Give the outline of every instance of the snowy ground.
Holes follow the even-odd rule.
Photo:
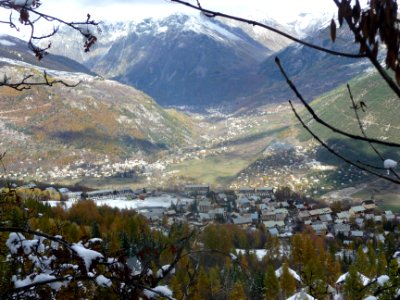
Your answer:
[[[261,261],[267,253],[267,250],[263,249],[251,249],[253,250],[249,250],[250,255],[251,254],[255,254],[256,255],[258,260]],[[246,255],[246,250],[242,249],[236,249],[236,253],[244,255],[245,253]]]
[[[139,210],[156,207],[168,209],[172,203],[175,204],[179,201],[184,204],[189,204],[193,202],[193,199],[187,198],[178,198],[174,196],[165,194],[161,196],[155,197],[149,197],[143,200],[136,199],[132,200],[129,200],[124,197],[115,198],[113,199],[97,200],[93,201],[99,206],[106,205],[114,208],[125,209],[130,209]],[[63,202],[57,201],[47,201],[51,206],[55,206],[61,203],[68,209],[78,201],[69,201],[71,200]]]

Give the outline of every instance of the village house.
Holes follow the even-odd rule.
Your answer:
[[[365,200],[362,203],[362,205],[365,209],[367,212],[373,212],[376,208],[375,201],[373,200]]]
[[[96,200],[109,199],[113,199],[116,197],[116,193],[114,193],[114,190],[109,189],[107,190],[100,190],[87,192],[86,195],[88,199]]]
[[[363,238],[364,236],[364,232],[359,230],[354,230],[350,232],[350,237],[355,238]]]
[[[242,188],[240,188],[237,192],[237,193],[240,197],[241,195],[243,196],[250,197],[254,195],[255,195],[255,190],[254,188],[244,187]]]
[[[224,209],[222,208],[214,208],[216,209],[209,210],[208,213],[210,216],[210,218],[215,220],[217,219],[222,220],[226,220],[226,213]]]
[[[387,221],[390,221],[394,220],[395,216],[392,212],[392,211],[389,210],[384,212],[384,216]]]
[[[321,222],[328,223],[334,222],[333,221],[333,219],[331,214],[322,214],[324,215],[319,215],[318,218]]]
[[[279,234],[279,232],[277,228],[273,227],[274,228],[268,228],[268,231],[271,236],[278,236]]]
[[[340,234],[342,234],[344,236],[349,236],[351,228],[352,227],[348,224],[344,224],[338,223],[340,224],[335,224],[333,228],[334,232],[336,236]]]
[[[349,209],[349,212],[351,216],[359,217],[364,215],[364,214],[366,210],[364,206],[362,205],[357,205],[359,206],[354,206]]]
[[[252,221],[251,214],[246,214],[242,215],[234,213],[232,213],[230,218],[232,223],[236,225],[238,225],[242,227],[246,227],[252,224]]]
[[[126,188],[128,187],[124,188],[123,188],[116,190],[117,195],[120,196],[127,197],[125,198],[132,199],[136,197],[136,196],[134,192],[131,188]]]
[[[274,228],[280,228],[282,229],[286,226],[285,225],[284,221],[264,221],[263,223],[266,229],[267,227],[267,229]]]
[[[77,192],[68,192],[62,195],[65,195],[67,199],[67,200],[76,201],[81,200],[82,198],[82,192],[81,191]]]
[[[201,213],[207,213],[213,208],[211,203],[210,200],[206,199],[201,199],[198,203],[198,211]]]
[[[297,215],[298,220],[302,222],[304,222],[308,220],[311,220],[311,216],[308,210],[302,210],[304,211],[300,211]]]
[[[311,210],[309,210],[309,214],[310,214],[312,220],[316,220],[320,217],[319,216],[326,214],[331,214],[332,212],[332,210],[328,207],[324,208],[322,208]]]
[[[190,196],[205,195],[210,192],[210,186],[208,185],[186,185],[184,189],[186,195]]]
[[[319,222],[321,223],[315,223],[311,224],[312,229],[314,230],[317,235],[325,235],[327,232],[327,227],[325,223]]]
[[[278,221],[284,221],[285,219],[288,214],[288,210],[285,208],[277,208],[279,209],[275,209],[274,214],[275,212],[275,220]]]
[[[255,190],[255,195],[256,195],[263,198],[266,197],[267,197],[271,198],[273,195],[273,188],[269,187],[265,187],[263,188],[259,188]]]
[[[242,212],[247,212],[251,209],[249,208],[254,208],[256,207],[255,202],[254,200],[251,200],[245,197],[242,197],[237,200],[237,208]]]
[[[206,213],[200,213],[198,214],[199,218],[199,221],[202,222],[207,222],[212,220],[212,216],[211,218],[210,214]]]
[[[275,221],[276,217],[276,214],[274,210],[263,210],[261,215],[261,219],[264,221]]]
[[[336,223],[349,222],[351,216],[349,212],[347,211],[344,211],[340,212],[336,214],[337,218],[335,221]]]

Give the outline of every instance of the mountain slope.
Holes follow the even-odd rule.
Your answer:
[[[71,59],[67,56],[53,55],[49,55],[44,58],[46,59],[39,60],[35,57],[33,53],[28,47],[26,42],[17,38],[11,36],[0,34],[0,57],[1,59],[0,63],[1,65],[8,60],[20,61],[21,62],[39,67],[44,68],[61,71],[86,73],[87,74],[94,75],[96,74],[83,65]]]
[[[79,73],[70,73],[47,70],[49,75],[72,83],[81,82],[76,88],[69,88],[62,86],[40,87],[20,92],[7,88],[2,88],[0,95],[0,125],[1,147],[9,153],[7,161],[29,161],[32,168],[37,167],[38,159],[43,159],[41,163],[42,167],[55,167],[83,159],[88,164],[107,158],[111,160],[119,160],[136,156],[139,157],[166,149],[184,145],[192,141],[195,131],[194,125],[188,118],[177,112],[164,110],[145,94],[131,87],[112,81]],[[35,67],[23,67],[17,64],[2,66],[1,71],[16,80],[25,74],[41,74]]]
[[[360,117],[364,128],[369,137],[384,140],[400,143],[400,139],[398,133],[400,129],[400,124],[398,116],[398,112],[400,108],[400,102],[398,98],[376,72],[368,72],[349,81],[356,104],[363,100],[367,106],[365,112],[359,110]],[[347,132],[361,135],[360,129],[355,117],[354,111],[350,109],[351,103],[346,85],[342,85],[337,88],[319,97],[310,104],[325,121],[334,126]],[[367,143],[355,141],[340,136],[325,128],[313,121],[304,111],[303,116],[310,128],[341,153],[346,155],[355,161],[360,160],[366,162],[373,163],[379,166],[383,164]],[[382,153],[384,157],[390,157],[398,161],[399,156],[395,148],[377,146]],[[308,139],[311,137],[303,130],[299,137],[302,139]],[[332,157],[324,152],[321,154],[325,159],[332,160]]]
[[[93,54],[86,59],[84,63],[94,71],[108,78],[114,78],[121,82],[132,85],[146,92],[162,105],[185,105],[208,106],[247,97],[250,91],[258,87],[257,65],[272,52],[251,38],[239,28],[231,27],[218,21],[201,16],[192,16],[177,14],[161,20],[149,19],[139,23],[105,25],[103,29],[104,43],[100,35],[99,48],[94,50]],[[54,48],[56,53],[65,54],[62,49]],[[59,44],[55,40],[54,45]]]
[[[276,54],[291,79],[296,85],[308,102],[321,94],[329,91],[358,75],[371,66],[367,59],[355,59],[336,56],[318,51],[299,44],[293,44]],[[272,101],[280,101],[296,97],[288,87],[275,62],[275,57],[269,57],[261,66],[259,70],[260,76],[266,77],[266,83],[263,89],[262,93],[269,94]],[[322,46],[326,48],[349,53],[358,53],[358,49],[354,43],[352,36],[348,30],[339,28],[335,44],[330,39],[329,27],[318,31],[306,39],[310,43]]]
[[[74,35],[66,31],[60,33],[55,38],[53,51],[79,60],[95,72],[107,78],[113,78],[121,82],[137,87],[150,95],[162,106],[190,106],[199,107],[220,106],[232,110],[240,108],[248,110],[273,102],[281,102],[293,97],[293,92],[289,90],[274,61],[276,55],[280,58],[288,73],[304,95],[310,101],[315,97],[334,88],[350,79],[366,69],[368,65],[366,61],[337,57],[296,44],[261,29],[248,28],[244,25],[224,20],[224,22],[202,16],[191,16],[179,14],[162,19],[148,19],[138,23],[126,23],[104,24],[97,48],[87,55],[82,53],[79,42],[73,42]],[[318,18],[303,15],[295,22],[283,25],[268,19],[266,23],[296,36],[304,37],[308,42],[329,48],[352,53],[358,53],[351,34],[345,29],[338,30],[336,43],[331,42],[327,20],[327,16],[323,15]],[[283,49],[274,55],[272,50]]]

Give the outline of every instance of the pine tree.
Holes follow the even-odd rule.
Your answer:
[[[364,288],[362,280],[360,276],[357,271],[356,267],[352,264],[349,269],[348,275],[344,283],[344,294],[348,300],[354,300],[363,299],[363,295],[364,297],[366,293],[366,291]]]
[[[303,244],[302,235],[300,234],[296,234],[292,237],[291,244],[291,261],[295,266],[299,268],[302,263],[304,262],[303,251]]]
[[[219,274],[219,269],[216,267],[214,267],[209,270],[208,274],[210,285],[210,292],[213,299],[217,297],[221,290],[221,284]]]
[[[377,273],[377,258],[375,250],[372,243],[373,242],[369,242],[367,247],[368,247],[367,257],[368,257],[369,266],[368,273],[364,275],[366,275],[371,278],[375,277]]]
[[[314,261],[310,260],[305,266],[302,273],[302,279],[304,283],[308,288],[309,294],[318,299],[323,299],[326,293],[326,289],[327,285],[326,280],[326,276],[322,264],[317,260]]]
[[[99,226],[97,222],[95,221],[93,221],[91,225],[91,237],[94,238],[100,238],[101,236]]]
[[[265,299],[277,299],[279,294],[280,288],[278,278],[277,278],[273,267],[270,265],[267,270],[267,271],[264,282],[265,288]]]
[[[265,245],[265,249],[267,250],[267,255],[269,259],[269,260],[276,259],[280,257],[280,241],[278,237],[269,235],[267,241]]]
[[[379,296],[379,300],[386,300],[397,299],[399,286],[400,286],[400,278],[399,274],[400,270],[399,265],[396,259],[392,259],[389,264],[389,266],[387,274],[389,276],[389,280],[382,288],[382,292]]]
[[[294,293],[296,289],[296,282],[292,275],[291,275],[289,271],[288,265],[287,263],[283,263],[282,268],[282,273],[280,279],[280,286],[283,293],[286,298]]]
[[[238,282],[235,283],[232,290],[231,290],[229,295],[229,299],[234,300],[246,300],[247,298],[244,288],[242,283],[238,281]]]
[[[335,258],[333,255],[329,254],[327,257],[326,265],[326,269],[327,281],[330,285],[334,286],[335,283],[340,274],[341,270],[341,268],[340,264]]]
[[[368,259],[366,255],[363,250],[363,246],[362,245],[358,248],[357,253],[357,254],[355,262],[355,266],[358,272],[364,275],[369,276],[370,266]]]
[[[377,276],[379,276],[385,274],[386,269],[387,265],[387,262],[386,257],[384,252],[382,251],[379,255],[377,263]]]

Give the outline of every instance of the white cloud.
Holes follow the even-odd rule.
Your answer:
[[[43,2],[42,9],[51,13],[63,16],[69,19],[75,19],[81,15],[77,12],[82,12],[82,18],[84,18],[88,12],[97,20],[113,20],[111,21],[139,19],[153,16],[157,17],[180,11],[192,12],[193,11],[179,4],[173,3],[167,0],[116,0],[118,1],[104,0],[93,1],[87,0],[70,0],[65,4],[66,1],[52,1],[48,0]],[[335,6],[332,0],[201,0],[203,7],[244,16],[268,16],[282,21],[292,20],[300,13],[306,13],[335,12]],[[197,3],[192,0],[188,0],[190,3]],[[68,9],[65,9],[67,4]]]
[[[59,1],[43,0],[40,11],[59,17],[67,21],[75,21],[86,20],[87,13],[90,13],[93,19],[97,21],[117,21],[138,20],[150,17],[162,17],[177,12],[198,13],[194,10],[168,0],[89,0],[77,0]],[[215,10],[244,17],[252,17],[257,19],[272,18],[278,21],[285,22],[293,21],[300,13],[306,13],[319,14],[325,12],[335,14],[336,10],[333,0],[201,0],[203,7],[208,9]],[[0,11],[0,20],[6,20],[9,16],[9,11]],[[10,33],[10,26],[0,26],[0,33]],[[14,13],[17,24],[18,22],[18,14]],[[196,0],[185,0],[195,4]],[[51,27],[53,24],[46,24]],[[363,3],[368,0],[362,0]]]

